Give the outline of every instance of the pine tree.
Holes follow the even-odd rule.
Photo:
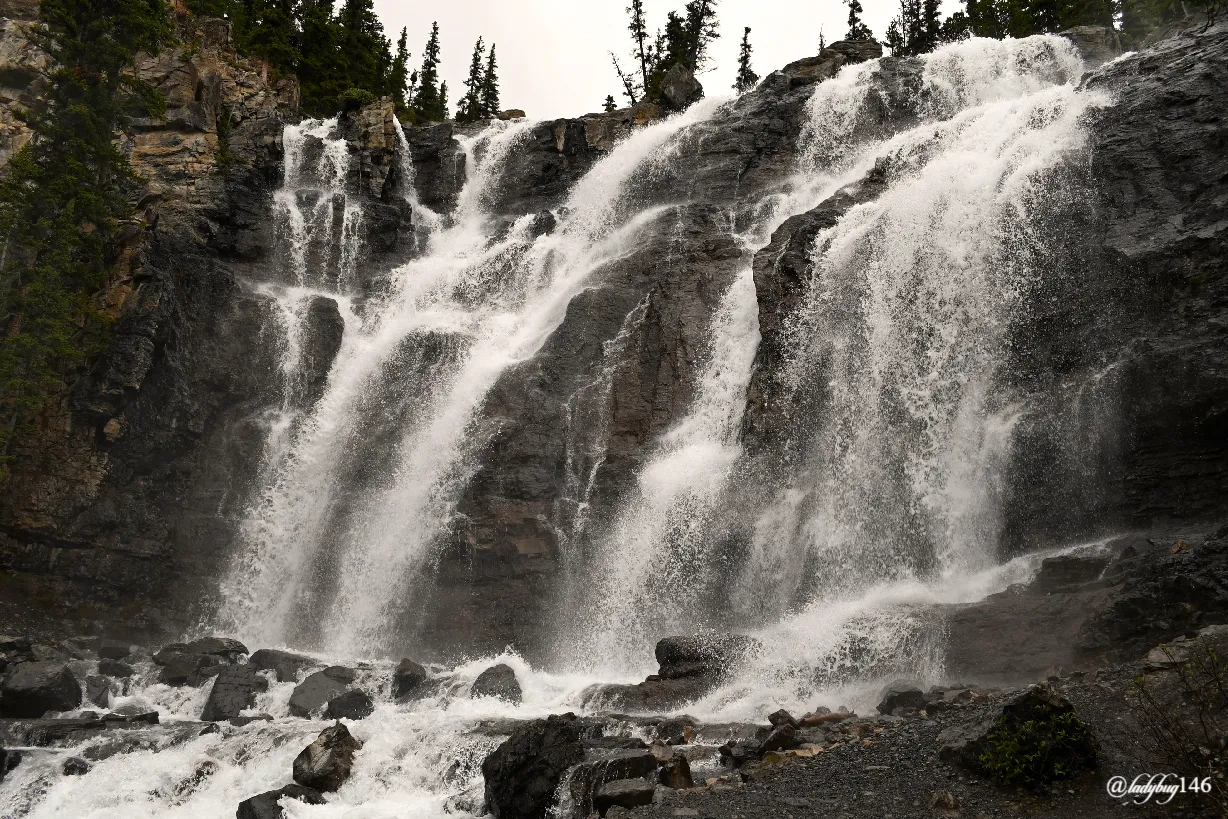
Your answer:
[[[738,93],[744,93],[752,89],[758,82],[760,78],[752,69],[751,64],[752,47],[749,40],[751,28],[745,27],[740,49],[737,75],[734,87]]]
[[[440,85],[439,94],[439,98],[435,115],[435,121],[446,121],[447,117],[448,103],[448,86],[446,80]]]
[[[632,0],[632,5],[625,9],[630,16],[628,28],[631,34],[633,42],[633,55],[639,64],[640,68],[643,87],[647,87],[652,67],[650,61],[652,54],[652,48],[648,41],[648,32],[643,4],[643,0]]]
[[[685,8],[685,26],[687,38],[686,64],[693,71],[698,71],[706,64],[708,49],[712,41],[719,38],[719,23],[716,10],[717,0],[689,0]]]
[[[479,36],[473,51],[469,73],[465,81],[466,93],[460,103],[456,117],[458,122],[473,122],[482,117],[482,96],[484,88],[483,67],[483,62],[485,55],[483,40]]]
[[[617,75],[621,84],[623,85],[624,93],[632,106],[638,103],[640,88],[636,83],[633,76],[623,71],[616,55],[610,52],[610,56]]]
[[[608,95],[603,105],[603,110],[607,113],[613,112],[617,110],[617,104],[613,95]]]
[[[499,115],[501,106],[498,77],[497,73],[496,44],[492,43],[481,85],[480,106],[481,115],[487,118],[494,118]]]
[[[167,6],[162,0],[41,0],[38,22],[31,30],[32,41],[51,58],[46,90],[23,115],[31,130],[31,140],[11,160],[0,186],[0,301],[0,338],[0,474],[15,433],[21,435],[34,415],[50,407],[63,395],[65,378],[80,370],[105,344],[108,320],[94,305],[93,296],[105,286],[114,251],[112,245],[117,220],[131,214],[125,187],[136,178],[118,143],[118,129],[136,109],[157,117],[165,112],[165,100],[132,72],[138,53],[155,53],[173,38]]]
[[[390,52],[390,45],[384,34],[382,24],[374,11],[373,0],[345,0],[337,19],[341,32],[339,47],[341,64],[337,67],[348,75],[348,86],[366,91],[376,96],[383,96],[389,92],[388,76],[393,61]]]
[[[332,15],[332,0],[317,0],[309,4],[305,4],[302,13],[299,59],[296,71],[300,84],[303,111],[315,116],[328,116],[337,112],[341,95],[349,86],[349,78],[339,67],[341,59],[339,45],[341,30]]]
[[[397,50],[393,61],[390,82],[394,98],[398,112],[402,112],[406,109],[408,88],[409,84],[408,65],[409,53],[407,49],[407,28],[403,28],[397,42]]]
[[[441,121],[446,118],[446,101],[439,85],[438,68],[440,56],[440,38],[438,22],[432,24],[432,30],[423,52],[423,62],[418,74],[418,86],[412,105],[416,120],[420,122]]]
[[[845,39],[853,41],[873,40],[873,33],[864,23],[861,17],[863,10],[860,0],[846,0],[849,10],[848,21],[849,29]]]
[[[924,49],[927,53],[938,47],[942,42],[942,21],[940,17],[940,0],[923,0],[921,11],[921,26],[923,37]]]
[[[250,15],[244,22],[243,45],[245,50],[262,58],[262,76],[267,80],[269,67],[281,74],[293,73],[300,59],[299,51],[294,42],[297,11],[293,0],[259,0],[252,4]]]

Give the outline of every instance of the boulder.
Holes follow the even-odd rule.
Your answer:
[[[131,655],[131,645],[126,642],[104,638],[100,642],[97,651],[98,656],[105,660],[121,660]]]
[[[73,756],[65,759],[61,766],[61,771],[64,776],[80,776],[89,772],[92,767],[90,762],[80,757]]]
[[[500,664],[484,670],[474,682],[471,691],[471,698],[484,697],[495,697],[518,705],[522,698],[522,690],[513,669],[505,664]]]
[[[509,737],[483,761],[482,770],[485,783],[485,799],[489,812],[497,819],[543,819],[552,805],[554,795],[566,772],[584,759],[585,751],[583,741],[585,726],[572,714],[551,716],[516,728]]]
[[[996,708],[984,720],[970,724],[956,725],[943,731],[939,736],[941,759],[961,765],[1004,785],[1038,789],[1046,787],[1054,780],[1073,776],[1097,766],[1099,752],[1092,732],[1076,715],[1072,704],[1047,685],[1035,685]]]
[[[293,777],[296,783],[321,792],[334,792],[350,777],[355,752],[362,748],[362,743],[353,737],[345,726],[339,722],[333,726],[322,731],[317,738],[296,757],[293,764]]]
[[[0,748],[0,781],[3,781],[7,773],[16,767],[22,761],[22,755],[20,751],[3,749],[5,748]]]
[[[316,664],[315,660],[306,656],[276,649],[259,649],[250,656],[248,664],[257,670],[266,671],[273,671],[278,682],[296,682],[300,674],[305,670]]]
[[[660,667],[659,676],[664,679],[673,679],[693,676],[718,675],[735,668],[762,649],[759,641],[747,636],[734,634],[726,635],[696,635],[667,637],[659,641],[655,648],[655,656]]]
[[[420,694],[421,688],[428,678],[428,672],[423,666],[409,659],[402,659],[394,670],[391,687],[391,694],[394,701],[403,702],[417,698]]]
[[[790,725],[797,729],[801,725],[787,710],[781,709],[768,716],[768,720],[771,725],[775,727],[779,727],[783,725]]]
[[[659,766],[658,781],[663,786],[679,790],[693,787],[694,785],[688,759],[684,753],[672,747],[666,746],[653,746],[653,754]]]
[[[111,695],[110,679],[104,677],[95,675],[91,675],[86,677],[86,696],[89,701],[104,708],[109,706]]]
[[[15,670],[6,677],[0,688],[0,716],[22,718],[39,718],[49,711],[71,711],[82,703],[82,693],[78,682],[68,666],[54,662],[26,662],[17,666]]]
[[[761,743],[761,752],[766,753],[794,749],[799,747],[804,743],[798,731],[793,725],[784,724],[773,729]]]
[[[281,819],[287,814],[279,804],[284,797],[313,805],[321,805],[326,801],[321,793],[310,788],[296,784],[291,784],[280,789],[263,793],[241,802],[236,812],[236,819]]]
[[[895,683],[883,690],[880,695],[880,700],[877,709],[880,714],[889,715],[893,714],[897,708],[910,708],[920,710],[926,706],[926,695],[918,688],[906,683]]]
[[[305,402],[309,405],[315,402],[323,392],[334,361],[340,349],[344,333],[344,322],[337,301],[324,296],[313,296],[309,303],[303,332],[301,361],[303,382],[306,388]]]
[[[593,805],[602,817],[613,807],[631,809],[652,804],[655,787],[653,782],[643,779],[624,779],[607,782],[601,785],[593,799]]]
[[[347,667],[332,666],[321,671],[311,674],[295,687],[289,701],[289,710],[292,715],[309,719],[314,713],[326,707],[331,700],[349,690],[356,677],[356,673]]]
[[[1078,26],[1058,33],[1058,35],[1071,41],[1083,58],[1086,69],[1090,70],[1116,58],[1123,52],[1120,34],[1114,28],[1106,26]]]
[[[131,677],[135,674],[135,670],[129,665],[125,663],[110,659],[104,659],[99,662],[98,667],[99,673],[107,676],[124,679]]]
[[[218,675],[201,715],[202,720],[208,722],[233,719],[240,716],[241,711],[254,706],[257,693],[267,691],[269,681],[248,664],[223,667]]]
[[[337,720],[342,719],[361,720],[374,713],[374,704],[368,695],[360,689],[354,688],[332,699],[328,703],[324,716],[327,719]]]
[[[183,685],[198,686],[219,673],[223,666],[237,664],[247,653],[247,648],[241,643],[230,638],[208,637],[188,643],[178,643],[167,645],[153,655],[152,661],[161,668],[158,681],[168,685],[178,686]]]
[[[673,111],[682,111],[704,97],[704,88],[696,78],[692,70],[681,64],[676,64],[663,77],[660,84],[660,102],[663,108]]]

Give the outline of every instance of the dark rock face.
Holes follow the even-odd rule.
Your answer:
[[[104,639],[100,641],[97,651],[99,657],[108,660],[122,660],[131,654],[131,645],[123,641],[108,639]]]
[[[201,716],[202,720],[208,722],[237,718],[242,710],[252,707],[255,702],[255,694],[268,690],[268,680],[259,674],[249,664],[224,667],[217,676]]]
[[[273,671],[278,682],[293,682],[297,680],[301,672],[317,664],[312,658],[290,652],[272,649],[260,649],[253,653],[249,659],[249,665],[256,670],[268,670]]]
[[[216,675],[226,666],[235,664],[248,653],[244,645],[234,639],[211,637],[185,644],[176,643],[165,646],[153,656],[153,662],[160,667],[159,681],[169,685],[184,685],[199,686],[206,680]]]
[[[313,789],[297,784],[291,784],[277,790],[263,793],[241,802],[236,810],[236,819],[282,819],[286,813],[279,804],[284,797],[313,805],[326,804],[323,795]]]
[[[9,750],[0,747],[0,782],[2,782],[8,772],[15,768],[22,761],[22,756],[21,751]]]
[[[0,716],[23,718],[37,718],[49,711],[69,711],[78,707],[83,699],[78,681],[66,665],[53,662],[27,662],[19,665],[0,683]]]
[[[502,744],[483,761],[482,770],[485,782],[485,796],[487,808],[495,819],[544,819],[563,776],[570,768],[583,760],[585,751],[582,739],[585,729],[571,714],[551,717],[520,727]]]
[[[374,711],[374,704],[368,695],[360,689],[353,689],[329,700],[324,716],[327,719],[342,719],[361,720],[371,715]]]
[[[313,673],[303,680],[294,690],[289,701],[289,710],[292,715],[306,718],[327,705],[331,700],[347,691],[356,679],[355,671],[344,667],[332,666],[321,671]]]
[[[474,682],[471,691],[471,697],[494,697],[518,704],[521,700],[522,690],[514,671],[511,667],[504,664],[500,664],[484,670]]]
[[[926,698],[924,693],[918,688],[908,685],[894,685],[889,687],[882,693],[877,709],[880,714],[891,715],[899,708],[909,708],[919,710],[926,706]]]
[[[344,331],[344,322],[336,301],[323,296],[314,296],[309,303],[304,342],[302,372],[305,390],[305,403],[309,405],[315,402],[323,392],[330,370],[342,343]]]
[[[661,639],[655,647],[655,657],[660,666],[659,676],[665,679],[731,672],[763,649],[756,639],[742,635],[688,635]]]
[[[653,800],[654,790],[654,783],[641,779],[626,779],[613,781],[602,784],[593,800],[593,805],[603,817],[609,809],[616,806],[630,809],[651,804]]]
[[[394,671],[391,687],[391,694],[394,701],[402,702],[416,698],[428,677],[427,669],[409,659],[402,659]]]
[[[322,792],[335,792],[349,777],[352,769],[354,754],[362,748],[362,743],[352,737],[344,725],[338,724],[321,732],[317,739],[296,757],[293,768],[294,781],[301,785]]]

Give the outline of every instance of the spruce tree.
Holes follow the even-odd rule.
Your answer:
[[[390,92],[388,78],[393,60],[390,53],[390,45],[384,34],[383,27],[373,8],[373,0],[345,0],[336,20],[341,29],[339,69],[348,74],[348,86],[369,92],[377,97]]]
[[[474,122],[483,116],[482,105],[482,96],[484,88],[483,65],[485,54],[483,39],[479,37],[474,47],[468,76],[465,82],[466,92],[459,105],[456,120],[460,122]]]
[[[940,0],[922,0],[921,17],[921,27],[924,39],[924,48],[926,52],[934,50],[942,43],[942,21],[940,17]]]
[[[407,49],[407,28],[403,28],[397,42],[397,48],[392,67],[390,83],[398,112],[404,112],[407,105],[407,95],[409,83],[408,68],[409,53]]]
[[[481,115],[487,118],[494,118],[499,115],[501,106],[499,84],[497,73],[496,44],[492,43],[488,57],[481,88],[480,107]]]
[[[652,48],[648,41],[648,31],[643,4],[643,0],[632,0],[632,4],[626,10],[630,17],[628,28],[631,34],[633,42],[633,54],[640,67],[643,88],[648,86],[651,69],[650,59],[652,55]]]
[[[751,28],[745,27],[740,49],[737,75],[734,85],[735,90],[739,93],[744,93],[752,89],[759,82],[759,76],[752,70],[751,63],[752,47],[749,40]]]
[[[441,121],[445,118],[446,104],[439,85],[438,68],[440,56],[440,37],[438,23],[435,22],[423,52],[423,62],[418,74],[418,86],[412,105],[416,120],[420,122]]]
[[[864,24],[861,17],[863,10],[860,0],[846,0],[849,9],[848,22],[849,29],[845,39],[852,41],[864,41],[873,39],[873,35],[869,27]]]
[[[338,111],[340,96],[349,86],[349,78],[341,66],[340,42],[341,36],[340,26],[332,19],[332,0],[315,0],[303,6],[297,75],[300,83],[303,110],[314,116],[330,116]]]
[[[706,64],[708,50],[712,41],[719,38],[719,23],[716,10],[717,0],[689,0],[685,8],[685,23],[687,38],[686,64],[693,71],[698,71]]]
[[[23,115],[31,129],[31,140],[10,161],[6,177],[0,183],[0,299],[3,305],[0,323],[0,474],[15,434],[21,434],[34,415],[54,405],[64,393],[66,377],[81,370],[106,342],[108,320],[95,305],[94,295],[106,286],[117,220],[130,214],[126,187],[136,178],[118,143],[118,130],[132,110],[159,116],[165,112],[165,101],[132,71],[139,53],[155,53],[173,38],[167,6],[162,0],[41,0],[37,25],[30,30],[33,41],[51,58],[46,90]]]
[[[603,104],[603,110],[607,113],[613,112],[617,110],[617,104],[613,95],[608,95]]]
[[[437,121],[441,122],[447,120],[448,100],[448,86],[446,80],[440,85],[439,94],[439,98],[433,121]]]
[[[245,20],[242,45],[244,50],[261,58],[262,76],[267,80],[269,67],[281,74],[294,73],[300,58],[299,51],[295,43],[296,11],[294,0],[258,0],[252,4],[250,16]]]

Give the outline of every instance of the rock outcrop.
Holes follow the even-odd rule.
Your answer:
[[[351,736],[347,728],[341,722],[321,732],[317,739],[295,758],[293,771],[295,783],[322,792],[335,792],[350,776],[355,753],[362,749],[362,743]]]

